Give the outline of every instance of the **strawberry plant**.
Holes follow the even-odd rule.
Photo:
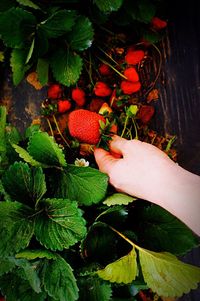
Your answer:
[[[136,1],[133,3],[129,0],[115,0],[109,1],[97,0],[91,1],[71,0],[67,1],[63,0],[42,1],[34,0],[2,0],[0,6],[0,26],[1,52],[5,57],[5,64],[7,68],[10,66],[12,71],[14,85],[18,85],[24,77],[32,71],[36,71],[38,79],[43,86],[53,80],[58,82],[66,86],[74,85],[78,80],[81,74],[85,64],[84,53],[95,41],[99,36],[103,37],[110,29],[113,30],[112,21],[116,27],[122,26],[130,32],[130,24],[134,29],[134,33],[138,35],[149,36],[154,39],[159,39],[159,35],[154,29],[164,29],[164,21],[155,16],[160,7],[156,1],[150,0]]]

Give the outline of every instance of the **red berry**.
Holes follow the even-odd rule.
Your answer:
[[[141,61],[144,57],[145,54],[143,50],[134,50],[133,48],[129,48],[125,57],[125,61],[129,64],[134,65],[136,65],[141,62]]]
[[[142,105],[139,110],[137,116],[143,124],[147,124],[151,119],[154,114],[155,110],[153,106],[147,105]]]
[[[154,29],[159,30],[163,29],[167,26],[167,22],[157,17],[153,17],[151,21],[151,24]]]
[[[138,92],[141,88],[141,84],[138,80],[138,82],[123,81],[122,80],[121,85],[120,87],[124,94],[128,94],[129,95],[133,93]]]
[[[83,90],[80,88],[76,88],[72,89],[72,98],[76,103],[79,106],[84,106],[84,105],[86,101],[86,96],[84,90]]]
[[[53,84],[51,85],[50,85],[47,92],[48,96],[48,98],[53,99],[57,99],[61,97],[62,95],[62,87],[58,84]]]
[[[59,100],[58,103],[58,112],[60,113],[64,113],[70,110],[71,108],[71,102],[68,100]]]
[[[100,109],[102,105],[105,101],[103,98],[93,98],[91,102],[90,101],[89,110],[95,112],[99,112],[99,108]]]
[[[124,74],[127,78],[127,80],[133,82],[137,82],[139,81],[139,77],[138,73],[134,67],[129,67],[131,68],[128,68],[124,70]]]
[[[111,69],[108,65],[104,64],[101,64],[98,70],[99,70],[100,74],[106,76],[110,75],[112,73]]]
[[[96,96],[105,97],[111,95],[112,91],[111,88],[105,83],[100,81],[96,83],[94,89],[94,93]]]
[[[100,139],[101,136],[100,131],[100,125],[99,121],[102,120],[105,124],[105,119],[103,116],[91,111],[82,109],[78,109],[80,110],[75,110],[71,112],[70,111],[68,122],[68,127],[70,135],[78,140],[78,141],[94,145],[98,143]]]

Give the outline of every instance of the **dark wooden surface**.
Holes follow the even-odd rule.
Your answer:
[[[156,130],[164,133],[168,133],[177,136],[176,145],[178,152],[178,161],[181,166],[194,173],[200,175],[200,6],[198,1],[190,0],[192,1],[169,1],[169,9],[168,36],[163,42],[163,66],[160,81],[160,99],[156,106],[157,112],[154,125]],[[196,248],[183,258],[184,261],[200,267],[200,248]],[[200,301],[200,285],[199,288],[180,298],[181,301]]]
[[[198,2],[194,0],[189,1],[191,2],[169,1],[169,13],[168,32],[167,36],[163,41],[162,47],[163,65],[159,82],[160,98],[156,104],[156,112],[153,124],[154,129],[161,134],[166,133],[177,136],[176,145],[178,152],[178,161],[180,165],[190,171],[200,175],[200,11]],[[38,109],[41,102],[46,96],[46,87],[40,91],[35,90],[32,86],[24,82],[16,88],[12,87],[9,77],[6,77],[6,81],[4,85],[4,92],[0,91],[2,102],[7,105],[9,112],[9,116],[13,123],[22,130],[40,115]],[[182,259],[186,262],[200,266],[200,249],[193,250]],[[182,297],[180,301],[200,301],[200,288]],[[155,69],[158,67],[155,62]]]

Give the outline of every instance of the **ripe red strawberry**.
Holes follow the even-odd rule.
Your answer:
[[[91,102],[90,101],[89,110],[95,112],[97,112],[98,114],[100,107],[101,109],[102,104],[106,101],[102,98],[93,98]]]
[[[153,17],[151,21],[151,24],[154,29],[159,30],[163,29],[167,26],[167,22],[157,17]]]
[[[124,94],[128,94],[129,95],[133,93],[138,92],[141,88],[141,84],[138,80],[138,82],[124,81],[123,81],[122,80],[121,85],[120,87]]]
[[[133,82],[137,82],[139,81],[139,77],[138,73],[134,67],[130,67],[124,70],[124,74],[127,78],[127,80]]]
[[[96,83],[94,89],[94,93],[96,96],[105,97],[111,95],[112,91],[111,88],[105,83],[100,81]]]
[[[107,76],[111,74],[112,73],[111,69],[108,65],[104,64],[102,64],[98,67],[100,68],[98,69],[101,75]]]
[[[103,116],[91,111],[82,109],[78,109],[80,110],[75,110],[70,113],[69,116],[68,123],[68,127],[70,135],[78,140],[78,141],[94,145],[98,143],[100,139],[100,125],[99,121],[102,120],[105,124],[105,119]]]
[[[64,113],[70,110],[71,108],[71,103],[70,101],[66,99],[67,100],[59,100],[58,103],[58,112],[60,113]]]
[[[57,99],[61,97],[62,95],[62,87],[58,84],[54,84],[50,85],[47,92],[48,98],[53,99]]]
[[[86,101],[86,96],[84,90],[81,90],[83,89],[77,87],[77,88],[72,89],[72,96],[71,96],[74,101],[75,101],[78,106],[84,106],[84,105]]]
[[[147,124],[151,119],[154,114],[155,110],[153,106],[147,105],[142,105],[139,110],[137,116],[143,124]]]
[[[129,48],[125,57],[125,61],[129,64],[132,65],[136,65],[143,59],[145,54],[143,50],[134,50],[133,48]]]

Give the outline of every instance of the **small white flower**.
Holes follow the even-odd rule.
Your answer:
[[[83,158],[79,159],[77,157],[74,163],[76,165],[74,166],[85,167],[89,166],[89,162],[87,161]]]

